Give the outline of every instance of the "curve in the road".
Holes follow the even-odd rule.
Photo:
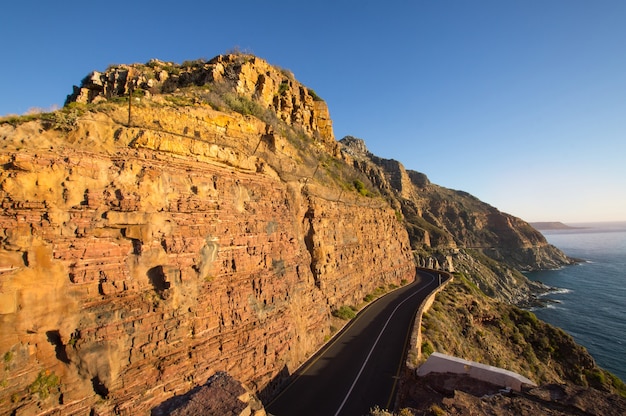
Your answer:
[[[335,416],[339,415],[355,386],[374,351],[380,339],[383,334],[389,323],[396,313],[399,307],[408,301],[413,297],[419,294],[423,290],[428,286],[424,286],[419,289],[403,300],[395,307],[387,319],[384,326],[380,331],[365,360],[354,380],[344,399],[335,414]],[[435,278],[432,276],[431,282],[433,282]],[[403,354],[407,351],[403,351]],[[396,378],[398,375],[396,373]]]
[[[395,387],[399,371],[406,352],[407,341],[416,312],[428,295],[437,288],[439,281],[437,275],[438,271],[418,269],[418,277],[415,282],[388,294],[369,305],[336,337],[296,373],[294,379],[266,408],[270,414],[278,416],[301,415],[357,415],[366,413],[374,405],[389,405],[395,393]]]

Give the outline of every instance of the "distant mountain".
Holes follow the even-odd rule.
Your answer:
[[[575,227],[567,225],[561,222],[555,222],[534,222],[528,223],[533,227],[538,230],[560,230],[575,229],[579,229],[583,227]]]

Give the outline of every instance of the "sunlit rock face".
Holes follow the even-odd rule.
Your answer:
[[[276,126],[297,126],[303,133],[295,139],[258,118],[204,105],[175,105],[156,92],[132,102],[132,118],[129,124],[127,104],[115,103],[108,91],[123,93],[128,84],[120,77],[92,74],[83,87],[92,105],[72,105],[54,118],[0,125],[2,143],[0,181],[2,239],[0,247],[0,348],[5,362],[0,399],[4,407],[28,414],[57,409],[66,414],[148,414],[154,407],[201,384],[218,372],[225,372],[267,396],[332,334],[330,311],[341,306],[358,304],[379,286],[414,280],[415,273],[408,233],[388,203],[348,189],[329,174],[331,167],[348,175],[358,173],[340,159],[327,111],[292,79],[290,108],[266,88],[278,71],[255,59],[241,65],[236,85],[244,95],[256,88],[259,98],[285,119]],[[224,77],[230,73],[223,59],[206,65],[224,65]],[[333,161],[323,168],[318,160]]]

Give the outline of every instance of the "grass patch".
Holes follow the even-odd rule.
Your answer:
[[[421,347],[421,351],[423,355],[427,358],[429,356],[434,352],[434,349],[433,345],[428,341],[426,341],[422,343]]]
[[[358,180],[354,180],[353,183],[354,186],[357,191],[362,195],[368,197],[366,196],[371,196],[371,192],[367,189],[362,181]]]
[[[51,112],[44,112],[29,114],[18,116],[8,116],[0,119],[0,124],[8,123],[17,128],[17,126],[31,121],[40,120],[46,130],[53,129],[67,132],[72,130],[76,125],[79,118],[81,116],[91,107],[83,104],[73,103],[59,110]]]
[[[41,119],[41,114],[30,114],[26,115],[12,115],[0,118],[0,124],[9,124],[15,127],[22,124],[30,121],[37,120]]]
[[[191,97],[179,95],[166,95],[165,100],[170,104],[175,107],[180,107],[191,106],[195,104],[193,99]]]
[[[353,319],[356,315],[356,310],[354,307],[350,306],[345,306],[345,305],[340,307],[340,308],[333,311],[332,310],[332,315],[343,320],[348,320]]]
[[[383,286],[378,286],[374,291],[374,292],[367,294],[363,299],[364,301],[369,303],[370,302],[375,299],[381,296],[387,292],[387,289]],[[392,289],[398,287],[394,285],[390,285],[389,288]],[[393,288],[390,286],[394,286]]]

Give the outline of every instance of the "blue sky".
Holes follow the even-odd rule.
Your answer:
[[[21,114],[32,108],[58,106],[87,73],[118,63],[146,62],[152,58],[177,62],[212,57],[238,46],[293,72],[299,80],[316,91],[329,105],[337,139],[350,134],[364,139],[372,153],[401,161],[408,168],[426,173],[433,182],[446,187],[464,190],[500,209],[529,221],[558,220],[566,222],[626,220],[626,2],[621,0],[503,0],[323,1],[307,2],[277,1],[199,2],[195,1],[57,2],[26,0],[4,4],[0,19],[0,36],[4,44],[0,69],[0,114]]]

